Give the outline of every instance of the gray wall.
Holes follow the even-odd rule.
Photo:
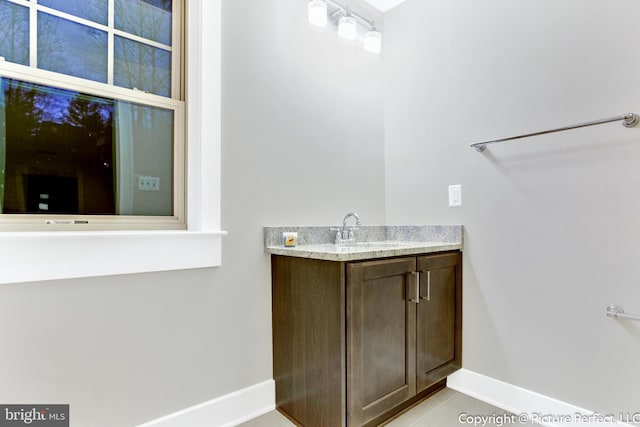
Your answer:
[[[0,286],[0,403],[71,403],[73,425],[99,427],[134,425],[272,378],[269,257],[262,252],[262,226],[267,225],[308,224],[337,224],[346,212],[356,210],[366,224],[384,224],[384,172],[382,58],[367,54],[359,47],[342,43],[332,31],[313,31],[306,22],[306,2],[285,0],[232,0],[223,2],[223,51],[222,228],[230,233],[224,242],[222,268]]]
[[[466,226],[464,269],[464,368],[603,413],[637,410],[637,385],[640,381],[640,329],[637,323],[616,321],[604,315],[606,305],[617,302],[630,312],[640,312],[640,230],[637,223],[640,216],[640,128],[626,129],[619,123],[494,145],[481,155],[468,146],[472,142],[555,127],[640,110],[640,88],[634,83],[640,71],[638,17],[640,4],[633,0],[510,1],[410,0],[385,15],[385,60],[386,218],[389,223],[462,223]],[[463,208],[447,207],[447,185],[463,184]]]
[[[467,147],[473,141],[640,110],[638,88],[632,83],[640,70],[640,56],[632,52],[640,37],[634,19],[640,8],[633,0],[606,2],[586,0],[524,2],[441,0],[411,0],[387,14],[385,25],[385,127],[383,131],[382,59],[342,42],[331,33],[311,30],[305,21],[305,0],[230,0],[223,3],[223,228],[227,230],[222,268],[0,286],[0,402],[71,402],[74,424],[96,426],[133,425],[271,378],[269,258],[262,252],[262,225],[337,223],[348,210],[358,210],[365,223],[462,223],[466,225],[464,367],[600,412],[635,409],[640,349],[640,328],[604,317],[604,306],[615,302],[640,313],[639,265],[634,258],[640,251],[636,220],[640,215],[638,160],[640,129],[627,130],[616,124],[494,146],[482,155]],[[446,206],[446,186],[462,183],[464,207],[453,209]]]

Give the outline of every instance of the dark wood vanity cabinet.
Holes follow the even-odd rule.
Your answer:
[[[445,386],[447,376],[461,367],[461,253],[452,252],[353,262],[336,262],[272,255],[274,377],[276,384],[276,403],[279,410],[297,424],[305,427],[362,426],[377,425],[405,408]]]

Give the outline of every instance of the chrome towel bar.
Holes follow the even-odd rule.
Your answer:
[[[611,317],[618,318],[622,318],[631,320],[640,321],[640,316],[636,315],[626,314],[623,309],[623,308],[617,305],[612,304],[607,307],[606,311],[606,315]]]
[[[619,121],[623,121],[623,125],[628,128],[635,127],[640,121],[640,116],[634,113],[629,113],[624,115],[577,124],[553,129],[525,134],[510,137],[480,142],[471,144],[478,152],[482,152],[486,149],[486,145],[495,143],[508,141],[523,138],[574,129]]]

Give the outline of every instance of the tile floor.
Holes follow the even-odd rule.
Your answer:
[[[495,427],[507,425],[512,426],[537,426],[537,424],[518,422],[516,417],[516,422],[503,418],[510,413],[448,388],[439,392],[430,398],[385,425],[387,427],[429,427],[478,426]],[[273,411],[241,425],[241,427],[290,427],[295,426],[277,411]],[[482,416],[489,417],[493,415],[498,415],[493,419],[478,419],[476,423],[468,416]],[[461,414],[469,414],[461,420]]]

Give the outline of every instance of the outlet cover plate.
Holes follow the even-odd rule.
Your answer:
[[[137,184],[138,190],[143,191],[160,191],[160,177],[142,176],[138,176],[138,180]]]

